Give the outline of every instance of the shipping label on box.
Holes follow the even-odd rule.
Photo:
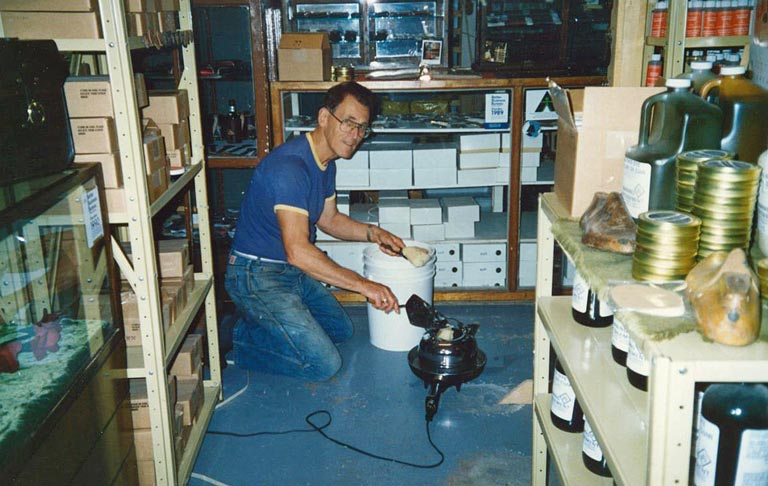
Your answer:
[[[328,33],[283,33],[279,41],[278,54],[278,73],[280,81],[329,81],[331,77],[332,58]]]
[[[113,109],[110,84],[108,76],[85,76],[81,77],[70,77],[66,79],[64,86],[64,90],[68,114],[70,118],[76,118],[113,117]]]
[[[70,124],[75,153],[79,154],[112,153],[117,150],[117,144],[114,121],[110,118],[71,118]]]

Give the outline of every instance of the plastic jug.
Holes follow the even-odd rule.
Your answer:
[[[687,71],[675,77],[681,79],[690,79],[692,84],[692,92],[695,94],[699,94],[703,85],[709,81],[717,78],[717,76],[712,70],[713,65],[712,62],[706,61],[692,61],[690,65],[690,71]]]
[[[759,155],[768,147],[768,91],[749,80],[745,78],[746,66],[725,66],[721,68],[719,77],[704,84],[701,89],[701,97],[706,98],[713,90],[717,90],[717,102],[724,114],[721,148],[728,151],[735,152],[737,159],[753,163],[757,162]]]
[[[676,172],[675,167],[676,155],[684,151],[700,149],[719,149],[723,115],[720,108],[689,92],[691,79],[672,79],[666,81],[667,91],[649,97],[642,106],[638,145],[631,147],[625,154],[622,194],[632,217],[636,218],[645,211],[657,209],[675,209],[676,199]]]

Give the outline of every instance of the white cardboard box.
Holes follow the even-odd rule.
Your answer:
[[[413,152],[413,165],[414,169],[421,169],[456,168],[457,151],[455,147],[431,148],[421,148],[417,145]],[[446,145],[444,144],[425,144],[425,147],[436,145]]]
[[[453,262],[460,261],[460,243],[450,243],[446,242],[444,243],[437,243],[431,246],[434,246],[437,262]]]
[[[518,282],[519,287],[534,287],[536,283],[536,260],[521,260],[519,265]]]
[[[466,263],[469,262],[506,262],[506,243],[464,243],[462,246],[462,261]]]
[[[471,196],[458,196],[456,197],[447,197],[440,199],[443,210],[443,221],[447,222],[458,221],[471,221],[475,222],[480,220],[480,210],[479,206]]]
[[[370,169],[395,170],[406,170],[410,172],[413,167],[413,150],[392,149],[390,150],[373,150],[369,152],[369,165]]]
[[[499,160],[499,150],[493,151],[461,152],[459,155],[459,169],[471,169],[494,168],[498,166]]]
[[[436,266],[435,283],[435,287],[457,287],[462,285],[463,275],[463,269],[462,262],[458,261],[454,262],[447,262],[442,264],[438,262]]]
[[[491,287],[504,286],[506,278],[506,266],[505,262],[463,262],[463,285],[470,287]]]
[[[445,240],[445,228],[443,224],[412,224],[412,238],[416,241],[425,242],[440,241]]]
[[[536,261],[537,257],[537,247],[536,243],[520,243],[520,255],[519,259],[522,260]]]
[[[411,225],[407,223],[382,223],[378,226],[390,232],[403,239],[411,239]]]
[[[504,183],[509,183],[511,176],[511,171],[510,167],[499,167],[495,170],[497,175],[496,178],[497,182]]]
[[[369,187],[370,183],[369,178],[369,169],[342,169],[337,167],[336,182],[336,187]]]
[[[495,168],[457,170],[457,181],[458,185],[470,186],[485,185],[490,185],[496,182],[496,168]],[[498,154],[494,154],[497,162],[498,164]]]
[[[412,169],[372,169],[370,171],[370,186],[382,189],[393,189],[412,185]]]
[[[521,167],[539,167],[541,160],[541,151],[523,151],[521,154]]]
[[[439,200],[435,199],[410,199],[410,220],[413,225],[437,225],[442,224],[442,210]]]
[[[346,169],[367,170],[369,167],[369,158],[368,151],[363,150],[359,150],[354,153],[352,158],[350,159],[337,158],[335,161],[338,171],[342,169]]]
[[[498,151],[501,145],[500,137],[499,133],[489,133],[487,134],[476,134],[460,135],[460,152],[485,150]]]
[[[504,150],[509,151],[511,148],[511,133],[507,132],[501,134],[501,149]]]
[[[473,238],[475,235],[475,222],[470,220],[459,220],[457,221],[449,221],[444,223],[445,231],[445,236],[447,239],[464,238]]]
[[[454,163],[454,166],[450,168],[445,167],[433,169],[414,169],[414,186],[421,187],[448,186],[454,186],[457,182],[457,170]]]
[[[379,223],[398,223],[411,224],[410,200],[394,199],[384,199],[379,201]]]
[[[521,167],[521,182],[535,182],[537,179],[537,173],[538,167]]]

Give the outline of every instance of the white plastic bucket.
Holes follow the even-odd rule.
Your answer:
[[[377,245],[370,245],[363,251],[364,265],[364,276],[369,279],[388,286],[396,296],[400,305],[400,315],[394,312],[386,313],[375,308],[371,304],[367,304],[370,338],[371,345],[389,351],[408,351],[419,343],[425,330],[410,324],[404,306],[411,295],[416,294],[431,305],[433,296],[436,257],[434,248],[419,242],[408,241],[405,245],[421,247],[430,251],[430,258],[423,267],[415,267],[403,257],[386,255]]]

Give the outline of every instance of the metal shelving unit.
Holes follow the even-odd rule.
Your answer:
[[[661,340],[644,332],[642,323],[660,318],[640,317],[638,322],[624,320],[629,333],[651,363],[648,393],[637,390],[627,382],[625,369],[614,362],[611,355],[611,328],[595,329],[579,325],[571,317],[570,297],[552,297],[552,270],[555,239],[552,234],[552,225],[559,218],[567,217],[567,213],[553,193],[541,195],[538,217],[537,293],[534,338],[534,406],[532,448],[532,484],[546,484],[548,454],[565,484],[603,484],[604,479],[590,473],[581,464],[581,448],[574,445],[581,435],[565,433],[554,427],[549,419],[548,383],[550,346],[555,350],[574,388],[577,398],[595,433],[617,484],[630,485],[688,484],[695,383],[730,382],[764,382],[768,372],[768,343],[760,341],[744,347],[731,347],[705,341],[697,331],[691,331]],[[590,287],[600,290],[600,283],[589,281]],[[603,269],[606,276],[617,269]],[[563,244],[564,251],[577,245]],[[627,257],[626,265],[631,265],[631,257]]]
[[[96,53],[105,56],[110,81],[121,160],[126,201],[131,212],[108,215],[111,224],[126,225],[133,259],[132,265],[113,235],[112,252],[122,272],[137,295],[142,334],[142,346],[128,352],[128,378],[146,378],[148,392],[156,481],[160,485],[186,484],[188,480],[216,402],[221,398],[221,381],[215,293],[213,284],[213,258],[201,123],[194,44],[174,48],[182,50],[183,70],[178,88],[187,90],[189,98],[192,164],[158,199],[150,204],[142,141],[141,119],[136,100],[131,54],[132,50],[145,48],[142,38],[128,37],[123,0],[98,0],[104,39],[56,39],[59,50]],[[153,218],[179,194],[194,189],[198,220],[202,272],[195,273],[195,289],[191,299],[166,334],[163,329]],[[173,413],[167,382],[167,369],[203,303],[205,307],[210,379],[204,381],[204,402],[182,457],[176,458],[174,450]],[[182,31],[192,30],[190,0],[180,0],[179,24]]]

